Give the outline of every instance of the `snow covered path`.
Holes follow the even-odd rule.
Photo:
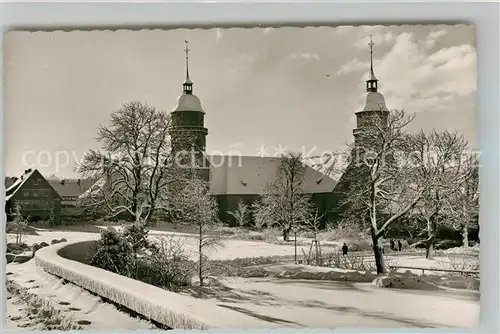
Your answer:
[[[206,294],[204,298],[212,299],[214,303],[285,327],[300,328],[325,328],[332,329],[342,327],[464,327],[470,328],[479,324],[479,292],[453,290],[442,292],[414,291],[377,288],[368,283],[323,282],[317,281],[277,279],[256,279],[230,278],[222,282],[223,286],[215,288],[213,293]]]
[[[34,259],[22,264],[10,264],[6,265],[7,279],[26,289],[32,294],[42,298],[58,310],[64,313],[66,317],[73,319],[75,324],[79,321],[85,321],[86,325],[81,327],[85,330],[147,330],[156,329],[150,322],[132,317],[128,314],[124,313],[111,304],[105,303],[98,297],[71,283],[63,284],[63,280],[49,274],[35,264]],[[26,330],[37,330],[31,318],[25,317],[22,313],[27,311],[26,305],[13,303],[16,297],[8,301],[6,310],[7,328],[12,329],[20,326]]]

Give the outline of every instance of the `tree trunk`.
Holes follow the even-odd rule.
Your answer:
[[[289,237],[290,231],[291,229],[287,227],[284,227],[283,230],[283,240],[285,241],[289,241]]]
[[[427,230],[426,251],[426,259],[432,260],[433,259],[434,247],[435,237],[435,233],[432,222],[432,218],[427,220]]]
[[[466,222],[463,226],[462,231],[462,243],[464,248],[468,248],[469,247],[468,232],[468,225]]]
[[[203,224],[199,223],[199,247],[198,245],[199,251],[199,265],[198,272],[200,284],[200,287],[204,286],[203,285],[203,279],[202,260],[203,256],[202,256],[203,234],[202,225]]]
[[[377,271],[377,275],[382,274],[386,272],[385,267],[384,259],[383,257],[382,250],[379,244],[379,237],[375,236],[372,232],[372,237],[373,249],[375,258],[375,262]]]

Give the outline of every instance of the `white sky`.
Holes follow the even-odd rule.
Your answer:
[[[373,33],[375,73],[379,80],[379,91],[384,94],[389,109],[403,108],[418,114],[411,128],[458,130],[468,138],[472,147],[476,148],[476,52],[475,29],[472,25],[471,26],[382,26],[299,28],[275,28],[148,31],[35,32],[9,32],[4,37],[5,105],[5,166],[7,175],[19,175],[26,167],[37,167],[44,175],[57,174],[63,177],[75,177],[73,161],[78,160],[90,148],[98,148],[95,138],[98,125],[107,122],[111,113],[124,102],[138,100],[170,112],[181,92],[184,75],[184,39],[190,42],[190,72],[194,85],[194,93],[200,98],[206,114],[205,124],[208,129],[207,150],[227,154],[232,151],[247,155],[257,155],[259,146],[267,147],[271,156],[278,147],[314,154],[344,148],[345,143],[352,141],[352,130],[355,126],[354,113],[362,108],[369,59],[368,36]]]

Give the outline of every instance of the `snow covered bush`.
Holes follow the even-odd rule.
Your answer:
[[[156,243],[152,243],[147,240],[147,232],[144,227],[134,224],[126,228],[122,234],[114,230],[104,230],[100,238],[93,247],[89,259],[89,264],[109,271],[169,290],[175,291],[184,286],[190,285],[194,267],[194,263],[188,259],[188,254],[182,249],[182,244],[178,239],[165,237],[159,238]]]
[[[319,239],[327,241],[335,241],[343,239],[351,239],[355,240],[362,239],[366,237],[363,232],[359,225],[349,220],[343,220],[338,224],[334,226],[329,226],[326,231],[319,233]]]
[[[129,276],[131,272],[131,265],[133,262],[133,253],[132,249],[125,238],[118,232],[111,230],[102,230],[101,237],[95,244],[89,255],[89,259],[88,263],[93,266],[123,275]]]
[[[165,236],[163,237],[158,237],[154,246],[154,251],[140,259],[138,264],[137,279],[150,284],[172,291],[176,291],[191,284],[191,279],[195,271],[195,264],[190,260],[188,255],[183,248],[183,243],[180,239],[172,237]]]
[[[439,266],[445,269],[451,270],[466,271],[479,271],[479,257],[471,256],[452,256],[450,255],[446,257],[446,260],[438,261]],[[466,276],[470,274],[464,273],[462,274]]]

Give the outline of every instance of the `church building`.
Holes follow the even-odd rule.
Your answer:
[[[206,145],[209,132],[204,123],[205,119],[205,111],[200,100],[194,93],[194,84],[190,76],[189,67],[189,48],[186,40],[185,56],[186,66],[185,80],[182,85],[182,94],[178,97],[177,104],[171,112],[171,126],[170,133],[173,150],[194,151],[196,159],[196,175],[210,184],[210,193],[216,198],[219,209],[219,217],[222,221],[231,224],[235,222],[230,212],[236,210],[239,202],[250,205],[256,201],[265,191],[268,184],[276,180],[277,174],[281,161],[280,157],[238,156],[214,156],[206,154]],[[318,210],[319,214],[323,216],[321,224],[323,228],[327,223],[337,221],[342,213],[342,201],[348,196],[351,186],[349,182],[356,173],[355,166],[349,165],[338,181],[306,164],[302,184],[302,192],[310,195]],[[362,146],[362,133],[368,127],[371,116],[378,114],[383,123],[389,114],[383,95],[378,92],[378,80],[375,76],[373,68],[373,43],[370,41],[370,59],[371,63],[369,75],[366,85],[366,100],[364,108],[356,113],[357,123],[357,128],[353,130],[355,146]]]
[[[173,149],[183,149],[190,148],[195,150],[199,168],[199,175],[210,184],[210,193],[217,198],[219,209],[219,218],[223,221],[231,223],[233,219],[229,212],[235,210],[240,201],[249,206],[263,194],[268,184],[276,179],[278,169],[281,159],[276,157],[242,156],[212,156],[206,154],[206,146],[208,131],[204,124],[205,111],[203,109],[199,98],[194,94],[193,85],[189,72],[189,49],[186,40],[186,77],[183,83],[183,93],[178,99],[177,105],[171,113],[172,121],[171,133],[172,137]],[[323,225],[330,219],[329,214],[332,210],[332,193],[336,184],[335,180],[305,164],[305,170],[302,189],[304,193],[311,195],[320,213],[325,215]],[[191,138],[191,141],[186,142],[185,137]]]

